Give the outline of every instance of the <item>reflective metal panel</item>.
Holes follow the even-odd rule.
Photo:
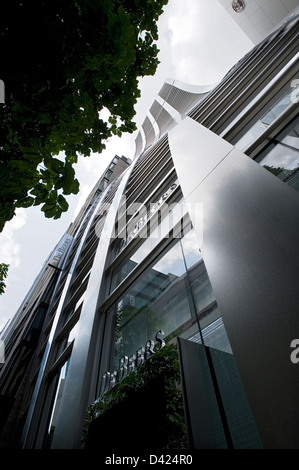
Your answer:
[[[169,143],[175,166],[183,192],[185,200],[194,190],[210,173],[233,148],[231,144],[219,138],[213,132],[207,132],[207,129],[189,117],[184,117],[182,122],[169,132]]]
[[[193,205],[203,203],[204,222],[203,229],[203,256],[216,299],[219,306],[240,374],[265,448],[298,448],[299,422],[298,418],[299,368],[290,359],[292,339],[299,337],[299,317],[298,313],[299,297],[299,198],[296,192],[235,148],[227,153],[228,144],[210,131],[202,128],[193,134],[192,145],[185,141],[184,128],[176,140],[169,136],[172,155],[186,201]],[[205,179],[200,167],[212,169],[205,172]],[[211,161],[217,162],[217,155],[219,163],[212,168]],[[193,168],[199,169],[198,174]]]

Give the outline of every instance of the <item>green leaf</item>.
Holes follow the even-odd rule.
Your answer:
[[[62,211],[64,212],[68,210],[69,205],[65,198],[61,195],[59,195],[57,201]]]
[[[26,208],[32,206],[35,200],[33,197],[28,196],[28,197],[18,200],[15,205],[17,206],[15,207],[21,207]]]

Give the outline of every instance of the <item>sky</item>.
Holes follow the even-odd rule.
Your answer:
[[[140,78],[139,83],[141,97],[136,105],[135,120],[139,129],[153,101],[167,78],[175,79],[193,85],[206,85],[217,84],[229,69],[254,46],[216,0],[170,0],[158,22],[159,38],[157,45],[160,50],[158,57],[160,62],[155,76]],[[16,216],[6,224],[0,236],[0,261],[10,265],[4,294],[0,296],[0,331],[9,319],[13,317],[38,274],[45,260],[75,217],[92,188],[115,155],[133,158],[135,151],[135,140],[138,130],[134,134],[111,138],[106,144],[106,148],[102,154],[94,154],[90,157],[81,158],[75,167],[76,175],[80,182],[80,194],[68,196],[69,210],[58,220],[46,219],[40,210],[41,206],[17,210]]]

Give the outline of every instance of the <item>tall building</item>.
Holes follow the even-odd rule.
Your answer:
[[[99,196],[96,190],[62,243],[61,257],[51,256],[13,324],[5,333],[8,349],[0,377],[1,402],[2,442],[11,447],[30,448],[115,450],[162,448],[218,449],[299,448],[298,398],[299,388],[296,348],[299,344],[298,290],[299,236],[299,200],[298,31],[299,17],[285,23],[255,47],[229,71],[216,87],[191,87],[170,79],[165,82],[152,105],[136,139],[136,154]],[[51,279],[41,288],[47,272]]]
[[[68,228],[43,264],[40,272],[12,320],[1,332],[1,342],[5,345],[4,362],[0,364],[0,426],[3,430],[0,441],[0,447],[10,447],[18,437],[15,433],[15,429],[22,425],[23,415],[21,409],[21,402],[26,399],[25,392],[33,365],[35,374],[41,363],[41,352],[38,347],[39,340],[44,343],[41,347],[46,347],[54,317],[48,312],[53,296],[60,297],[57,288],[61,289],[71,275],[72,263],[86,227],[108,185],[121,174],[131,161],[124,157],[115,156],[108,167],[98,181],[86,200],[74,221]],[[67,259],[68,266],[64,267]],[[31,397],[31,391],[27,400]]]

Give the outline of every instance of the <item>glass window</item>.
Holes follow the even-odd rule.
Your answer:
[[[106,171],[105,178],[109,179],[112,174],[112,170],[110,169],[109,169]]]
[[[196,264],[202,261],[202,255],[200,250],[198,246],[198,244],[194,230],[189,230],[181,240],[182,247],[185,261],[187,269],[191,268]]]
[[[107,188],[109,182],[107,178],[103,178],[99,186],[99,189],[103,191],[104,190]]]
[[[275,175],[280,179],[284,181],[298,191],[299,189],[299,118],[294,121],[272,141],[270,145],[260,154],[256,160],[264,167]]]
[[[69,363],[69,358],[64,364],[54,379],[54,382],[56,382],[56,389],[54,401],[52,408],[50,420],[48,428],[48,437],[46,446],[50,448],[51,444],[53,438],[58,417],[61,404],[62,397],[63,395],[65,382],[67,375]]]
[[[124,356],[131,356],[149,340],[153,340],[157,331],[163,330],[166,336],[185,323],[194,314],[186,277],[186,270],[179,239],[174,245],[170,246],[158,262],[146,270],[126,292],[122,298],[118,301],[116,319],[116,333],[112,364],[112,368],[117,367],[119,359]]]
[[[199,313],[206,307],[216,300],[210,282],[203,260],[201,261],[197,263],[189,270],[188,275],[189,282],[191,286],[195,301],[196,307],[197,312]]]
[[[292,97],[293,89],[290,87],[287,93],[260,119],[256,122],[244,136],[235,144],[236,148],[244,151],[250,145],[266,130],[269,125],[273,122],[285,111],[292,101]]]
[[[107,314],[107,350],[108,358],[106,371],[100,378],[99,386],[102,394],[121,379],[154,353],[161,345],[161,339],[167,343],[178,336],[197,343],[202,343],[231,354],[231,349],[199,248],[194,231],[190,224],[185,228],[181,238],[173,239],[168,246],[155,262],[141,273],[136,281],[132,282],[122,296],[112,305]],[[108,333],[112,331],[112,338]]]
[[[113,291],[133,270],[139,263],[143,261],[148,254],[154,249],[163,238],[168,238],[170,230],[181,220],[185,212],[184,202],[182,200],[181,202],[172,204],[168,206],[169,210],[164,217],[160,224],[155,229],[151,230],[147,238],[144,238],[139,246],[134,253],[114,270],[113,272],[111,284],[111,291]],[[183,231],[189,230],[187,229]]]
[[[199,323],[202,330],[219,319],[220,315],[200,250],[199,250],[194,230],[189,227],[189,231],[181,238],[171,244],[156,263],[144,271],[119,300],[116,306],[116,336],[111,367],[116,368],[121,357],[132,355],[149,340],[153,340],[157,331],[164,330],[166,342],[176,336],[182,335],[187,329],[189,336],[197,335],[196,341],[201,341],[202,336],[198,329]],[[221,336],[221,340],[224,345],[220,349],[230,350],[223,323],[217,328],[206,330],[206,337],[214,333]],[[216,340],[213,344],[210,337],[209,345],[221,344]],[[125,266],[129,268],[128,262]]]
[[[196,310],[198,314],[209,305],[215,301],[214,295],[204,263],[201,252],[199,249],[194,230],[190,230],[181,240],[182,247],[185,263],[188,270],[188,280],[192,289],[192,292],[196,307]]]

